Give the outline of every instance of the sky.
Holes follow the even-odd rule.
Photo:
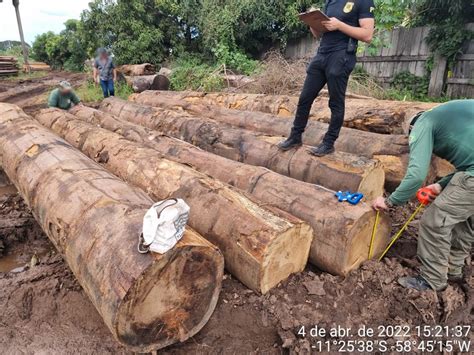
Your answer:
[[[82,10],[87,9],[90,0],[20,0],[20,11],[25,38],[26,42],[30,44],[34,41],[36,35],[49,31],[58,33],[64,28],[63,23],[70,18],[79,19]],[[9,40],[20,40],[16,19],[15,11],[12,5],[12,0],[4,0],[0,4],[0,41]]]

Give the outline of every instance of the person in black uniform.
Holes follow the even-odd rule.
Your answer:
[[[311,27],[311,31],[316,38],[322,37],[318,52],[309,65],[307,71],[307,76],[300,96],[293,126],[290,136],[285,140],[279,143],[278,147],[282,150],[288,150],[302,145],[302,135],[307,125],[311,107],[323,87],[327,84],[329,93],[329,105],[331,112],[331,119],[328,130],[322,142],[319,146],[310,149],[310,153],[317,156],[323,156],[334,152],[334,144],[337,139],[344,120],[345,108],[345,95],[349,77],[356,64],[356,54],[358,40],[370,43],[374,32],[374,12],[375,8],[373,0],[327,0],[324,13],[331,19],[322,23],[328,32],[321,34]]]

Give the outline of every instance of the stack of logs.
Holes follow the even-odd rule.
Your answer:
[[[240,96],[238,108],[254,109],[246,111],[229,108],[233,94],[199,95],[179,93],[147,91],[132,96],[129,101],[112,98],[104,99],[99,110],[79,105],[68,112],[55,109],[41,110],[33,120],[13,105],[0,104],[0,164],[33,210],[34,215],[67,262],[116,339],[133,351],[143,352],[158,349],[189,338],[202,328],[212,314],[221,285],[224,258],[227,270],[249,288],[260,293],[265,293],[293,274],[303,270],[307,261],[332,274],[345,275],[367,260],[375,214],[367,202],[402,181],[409,143],[404,135],[375,133],[346,127],[342,129],[336,153],[319,159],[308,154],[305,147],[289,152],[279,152],[275,145],[291,128],[291,120],[266,112],[255,96],[246,102]],[[139,255],[136,248],[144,211],[155,201],[172,197],[183,198],[191,207],[188,231],[174,249],[163,255]],[[375,237],[374,256],[379,255],[390,240],[390,219],[383,215]],[[305,135],[306,144],[318,144],[328,125],[316,118],[311,123]],[[339,190],[361,191],[367,197],[357,206],[338,202],[334,194]],[[123,71],[130,73],[147,73],[150,68],[146,66]],[[349,122],[355,111],[348,102]],[[385,116],[371,120],[379,127]]]
[[[116,69],[124,76],[127,83],[137,94],[147,90],[169,90],[170,82],[167,76],[162,72],[157,73],[155,65],[148,63],[143,64],[129,65],[122,65]]]
[[[51,67],[47,64],[43,62],[29,62],[27,67],[25,64],[23,69],[26,73],[26,71],[51,71]]]
[[[18,63],[16,58],[11,56],[0,56],[0,76],[9,76],[18,75],[19,70],[18,67]]]

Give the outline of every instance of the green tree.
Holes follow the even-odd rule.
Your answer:
[[[51,31],[44,33],[37,36],[36,37],[33,43],[32,48],[32,56],[35,60],[48,63],[49,62],[49,58],[48,54],[46,50],[46,45],[52,38],[56,36],[52,31]]]
[[[156,0],[119,0],[115,2],[106,0],[96,0],[90,4],[90,8],[82,14],[84,37],[88,43],[88,50],[90,54],[98,47],[106,47],[112,50],[119,64],[124,63],[133,64],[147,62],[158,64],[178,49],[183,39],[180,35],[180,29],[175,18],[168,13],[162,12]]]
[[[412,26],[431,26],[427,41],[432,51],[441,55],[447,58],[450,64],[454,63],[458,55],[462,53],[463,45],[466,41],[473,38],[473,31],[466,30],[466,26],[474,17],[474,3],[470,0],[421,0],[417,2],[412,15]]]
[[[84,61],[88,58],[81,38],[81,23],[77,20],[68,20],[65,24],[65,29],[59,34],[55,34],[51,31],[37,36],[33,44],[33,58],[39,61],[46,62],[54,68],[75,71],[79,71],[83,70]]]
[[[94,0],[89,3],[89,8],[85,10],[81,13],[81,39],[85,46],[85,50],[89,56],[94,56],[98,47],[103,47],[110,48],[116,39],[116,34],[114,31],[114,22],[110,12],[115,5],[115,2],[111,0]]]
[[[88,56],[82,38],[82,25],[80,21],[73,19],[66,21],[64,30],[60,34],[61,39],[60,40],[60,60],[65,70],[82,71],[84,67],[84,63]]]

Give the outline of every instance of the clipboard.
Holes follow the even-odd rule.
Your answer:
[[[304,13],[300,13],[298,16],[300,20],[312,28],[321,33],[323,33],[327,32],[327,31],[321,23],[322,21],[326,21],[330,20],[330,18],[320,10],[313,10]]]

